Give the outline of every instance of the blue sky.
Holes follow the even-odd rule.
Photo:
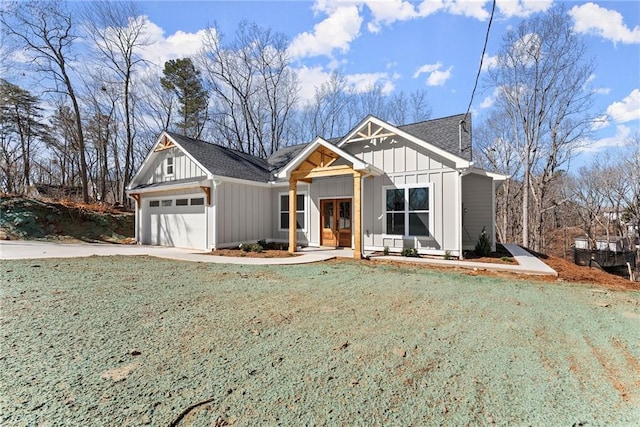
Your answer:
[[[231,35],[242,19],[286,34],[290,40],[290,54],[300,79],[303,98],[312,96],[315,87],[327,79],[333,70],[341,71],[356,89],[378,82],[389,91],[427,89],[433,118],[466,112],[478,67],[491,7],[491,1],[428,0],[423,2],[359,0],[317,0],[315,1],[146,1],[140,5],[152,24],[153,39],[157,41],[145,55],[159,64],[168,59],[192,54],[197,51],[202,29],[215,23],[222,32]],[[573,19],[574,27],[588,45],[588,54],[595,58],[597,67],[590,83],[596,92],[594,109],[604,119],[588,149],[582,155],[583,160],[599,155],[604,149],[619,144],[640,129],[640,1],[566,1],[562,3]],[[502,42],[502,36],[524,18],[543,12],[554,5],[553,0],[498,0],[484,64],[488,67]],[[490,108],[492,90],[485,88],[481,80],[471,109],[477,127]]]
[[[361,90],[375,83],[381,84],[388,93],[403,90],[407,92],[422,88],[427,89],[433,118],[466,112],[478,68],[491,9],[491,0],[435,0],[407,1],[401,0],[209,1],[140,1],[139,6],[148,19],[147,36],[151,43],[142,53],[146,60],[157,65],[157,74],[166,60],[194,55],[199,51],[205,28],[215,23],[222,32],[232,36],[240,21],[245,20],[284,34],[290,39],[289,52],[299,79],[302,99],[310,99],[318,87],[336,70],[344,74],[355,90]],[[614,1],[560,1],[570,15],[576,32],[582,37],[597,65],[589,85],[595,92],[594,113],[602,118],[595,135],[574,165],[589,161],[618,146],[640,130],[640,2],[632,0]],[[544,11],[560,2],[552,0],[498,0],[484,63],[488,68],[502,43],[502,36],[523,19]],[[481,78],[471,110],[475,127],[480,126],[491,107],[493,90],[485,87]]]

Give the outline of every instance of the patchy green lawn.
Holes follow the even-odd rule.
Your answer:
[[[0,262],[1,293],[0,424],[4,426],[51,425],[169,425],[183,415],[178,425],[208,426],[229,423],[236,425],[490,425],[640,425],[640,292],[611,291],[587,286],[508,280],[398,266],[340,262],[293,266],[253,267],[179,262],[146,257],[96,257],[81,259]]]

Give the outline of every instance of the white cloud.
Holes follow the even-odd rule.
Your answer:
[[[452,75],[452,71],[453,67],[451,66],[445,70],[442,69],[442,62],[438,62],[434,64],[426,64],[422,66],[417,69],[413,76],[414,78],[418,78],[422,74],[429,74],[425,83],[429,86],[442,86]]]
[[[484,109],[492,107],[495,103],[496,99],[500,93],[501,92],[501,88],[495,88],[491,94],[484,98],[479,107],[482,109]]]
[[[498,55],[494,56],[489,56],[489,55],[485,53],[483,57],[482,69],[481,69],[483,72],[495,67],[498,65]]]
[[[612,103],[607,109],[608,116],[617,123],[624,123],[636,120],[640,120],[640,89],[635,89],[621,101]]]
[[[608,127],[610,123],[607,115],[603,115],[595,118],[592,123],[591,129],[595,131]]]
[[[599,87],[601,88],[597,88],[593,89],[593,92],[596,94],[602,95],[606,95],[610,93],[611,92],[611,88],[603,87]]]
[[[300,90],[299,96],[302,103],[313,99],[315,94],[316,88],[318,88],[325,82],[329,80],[331,76],[331,72],[325,72],[320,66],[314,67],[309,67],[303,66],[303,67],[296,69]]]
[[[486,2],[485,0],[481,1],[476,0],[470,1],[466,0],[445,0],[446,10],[450,13],[456,15],[460,15],[474,18],[482,21],[488,19],[490,15],[488,11],[484,7]]]
[[[150,44],[140,49],[141,56],[146,60],[154,64],[161,66],[169,59],[173,59],[193,56],[200,50],[207,30],[200,30],[195,33],[190,33],[179,31],[166,37],[163,29],[151,21],[147,21],[147,25],[145,28],[145,36]]]
[[[371,11],[374,20],[367,25],[369,31],[373,33],[378,33],[381,28],[381,24],[390,24],[396,21],[402,21],[412,19],[417,17],[420,15],[412,3],[403,0],[373,1],[370,0],[365,3]]]
[[[636,44],[640,43],[640,25],[631,29],[624,24],[622,14],[614,10],[609,10],[591,2],[579,6],[575,6],[570,9],[568,13],[574,20],[574,30],[579,33],[595,34],[613,42],[615,44],[619,42],[626,44]]]
[[[358,37],[363,19],[359,13],[358,7],[354,6],[348,6],[344,7],[338,7],[333,10],[326,19],[315,25],[312,32],[304,32],[296,36],[291,43],[288,50],[291,57],[296,58],[309,57],[321,55],[331,56],[335,48],[346,53],[349,49],[350,43]]]
[[[584,145],[580,147],[578,151],[584,153],[593,153],[605,150],[609,148],[625,146],[628,142],[628,140],[631,136],[631,128],[623,125],[616,126],[616,132],[614,136],[602,138],[597,140],[593,140],[587,141]]]
[[[395,87],[387,72],[379,72],[377,73],[363,73],[353,74],[345,76],[346,80],[356,93],[366,92],[367,91],[377,84],[382,84],[382,91],[385,95],[390,93]]]
[[[496,6],[504,16],[508,18],[511,17],[527,17],[533,14],[545,11],[553,5],[553,0],[497,0]]]

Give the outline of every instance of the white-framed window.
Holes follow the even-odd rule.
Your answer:
[[[161,200],[161,206],[164,207],[169,207],[173,206],[173,200],[171,199],[167,199],[165,200]]]
[[[302,231],[306,231],[306,192],[298,192],[296,195],[296,229]],[[284,231],[289,230],[289,193],[279,193],[279,214],[278,218],[280,231]]]
[[[152,207],[159,207],[160,205],[160,201],[158,200],[150,200],[149,202],[149,206]]]
[[[190,201],[192,206],[200,206],[204,205],[204,198],[202,197],[198,197],[200,198],[192,198]]]
[[[165,159],[165,175],[170,176],[174,174],[174,156],[170,156]]]
[[[385,233],[390,235],[413,236],[430,236],[432,226],[433,193],[431,184],[415,184],[417,185],[398,187],[383,187],[384,193]]]
[[[186,198],[182,199],[176,199],[176,206],[187,206],[189,200]]]

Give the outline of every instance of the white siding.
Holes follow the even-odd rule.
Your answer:
[[[280,216],[279,207],[279,200],[280,194],[287,194],[289,190],[288,184],[285,186],[274,187],[271,191],[271,197],[273,201],[271,208],[272,213],[271,230],[271,235],[274,240],[284,242],[288,242],[289,238],[288,234],[288,230],[280,230],[279,225]],[[310,241],[310,231],[314,228],[310,220],[311,212],[314,208],[313,204],[310,197],[311,192],[308,184],[302,182],[298,182],[297,187],[297,192],[306,192],[307,198],[307,207],[305,220],[306,224],[305,230],[297,232],[297,244],[307,245]],[[314,185],[310,187],[315,186],[317,180],[314,180]]]
[[[149,160],[145,173],[138,178],[137,182],[147,184],[201,177],[206,177],[206,173],[183,152],[177,148],[173,148],[161,151],[154,152]],[[173,175],[167,176],[165,173],[165,159],[170,156],[174,157],[174,171]]]
[[[492,236],[493,224],[493,184],[491,178],[473,174],[469,174],[462,178],[463,231],[463,249],[474,249],[479,236],[484,226],[493,243],[495,237]]]
[[[459,237],[458,230],[459,212],[457,208],[459,175],[452,162],[434,154],[412,142],[401,139],[388,138],[383,141],[362,142],[347,144],[343,148],[351,154],[364,160],[370,159],[372,164],[385,172],[384,176],[365,178],[363,182],[363,237],[365,250],[376,250],[387,246],[391,249],[400,250],[405,246],[416,245],[422,252],[442,253],[447,250],[459,255]],[[384,213],[385,205],[383,190],[385,186],[409,186],[418,184],[430,184],[433,192],[433,205],[430,213],[433,217],[433,227],[428,238],[413,239],[409,242],[398,236],[384,235],[386,217]],[[316,179],[312,185],[316,186]]]
[[[216,247],[223,247],[263,239],[271,239],[272,231],[271,225],[274,199],[271,195],[271,189],[267,187],[233,182],[223,182],[215,187],[214,201],[217,219],[216,230]]]

